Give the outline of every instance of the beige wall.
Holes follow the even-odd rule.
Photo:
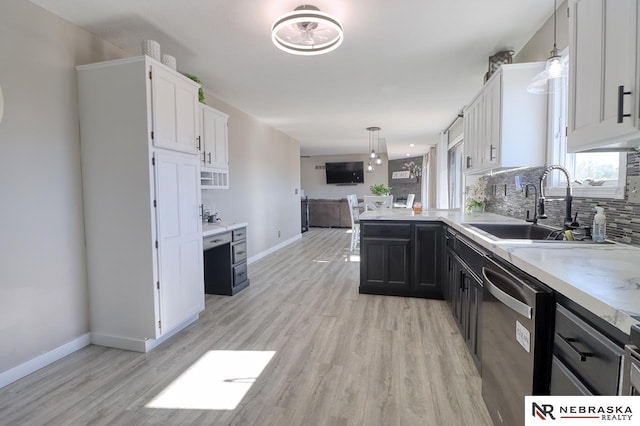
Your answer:
[[[262,123],[239,110],[214,98],[210,95],[206,95],[207,104],[230,115],[229,124],[229,150],[230,188],[226,190],[202,190],[202,202],[225,221],[248,222],[248,255],[252,257],[290,239],[300,235],[301,227],[300,200],[300,148],[298,142],[285,134]]]
[[[77,99],[75,65],[130,56],[113,46],[23,0],[5,0],[0,3],[0,81],[4,95],[4,115],[0,128],[0,373],[75,339],[88,332],[88,291],[86,281]]]
[[[317,156],[300,158],[301,168],[301,186],[304,191],[305,195],[311,198],[339,199],[344,198],[349,194],[356,194],[360,199],[365,195],[371,195],[369,187],[374,184],[384,184],[388,186],[388,160],[385,153],[380,156],[384,163],[380,166],[375,166],[374,172],[370,173],[364,172],[364,184],[348,185],[327,185],[325,169],[316,169],[316,166],[324,166],[326,162],[336,162],[363,161],[366,169],[369,158],[367,154],[355,154],[353,155]]]
[[[545,61],[549,58],[553,45],[553,14],[547,21],[514,57],[514,62],[519,63]],[[561,51],[568,46],[568,39],[569,35],[567,11],[568,5],[567,1],[563,1],[558,7],[557,12],[557,48]],[[549,9],[553,9],[552,5]]]

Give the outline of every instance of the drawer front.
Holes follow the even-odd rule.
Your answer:
[[[472,246],[472,244],[457,236],[455,251],[459,256],[469,267],[478,277],[482,277],[482,268],[485,263],[486,254],[482,252],[478,249]]]
[[[556,305],[556,320],[554,340],[554,355],[560,359],[574,374],[592,390],[595,395],[617,395],[620,369],[623,350],[586,322],[560,305]]]
[[[246,262],[245,262],[238,265],[234,266],[233,270],[234,280],[233,285],[236,286],[241,283],[245,281],[248,277],[247,274],[247,266]]]
[[[582,382],[560,361],[559,361],[557,357],[553,356],[551,372],[550,395],[567,396],[588,396],[592,394]]]
[[[233,253],[233,263],[235,264],[243,261],[246,260],[247,256],[246,246],[246,242],[244,242],[233,245],[232,255]]]
[[[393,223],[385,224],[361,222],[361,235],[364,237],[385,237],[392,238],[411,237],[411,224],[406,223]]]
[[[233,242],[242,241],[246,239],[246,228],[241,228],[232,231],[233,237]]]
[[[230,232],[225,232],[227,233],[218,234],[206,237],[203,238],[203,250],[207,250],[218,246],[224,244],[230,243],[232,239],[232,236]]]

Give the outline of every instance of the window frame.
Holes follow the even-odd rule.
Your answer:
[[[566,153],[568,109],[568,75],[551,82],[551,92],[548,97],[548,107],[547,164],[561,164],[571,172],[574,168],[575,154]],[[614,185],[612,181],[605,182],[604,186],[583,186],[572,182],[573,196],[597,198],[624,199],[626,180],[626,173],[627,157],[626,152],[619,152],[619,164],[618,179]],[[552,196],[564,196],[566,192],[566,184],[564,176],[559,173],[552,173],[547,177],[545,190],[546,194]],[[567,68],[569,63],[568,56],[568,47],[561,52],[562,60]]]

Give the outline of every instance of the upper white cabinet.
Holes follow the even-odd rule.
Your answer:
[[[200,151],[200,157],[202,170],[201,175],[201,181],[203,189],[220,189],[229,187],[228,174],[228,122],[229,116],[206,105],[200,104],[199,108],[200,116],[200,132],[201,138],[199,147]]]
[[[519,167],[544,165],[546,134],[546,97],[529,93],[525,90],[530,80],[544,68],[544,63],[503,64],[488,81],[480,92],[464,111],[465,129],[464,137],[465,155],[465,173],[483,173]]]
[[[198,125],[199,121],[198,98],[198,93],[193,91],[194,83],[175,72],[162,66],[150,63],[150,75],[152,86],[151,95],[153,123],[153,142],[155,146],[185,152],[196,153],[199,130]]]
[[[89,293],[91,337],[93,343],[138,351],[147,351],[196,319],[204,307],[201,218],[199,214],[200,196],[200,164],[194,137],[197,133],[198,108],[191,100],[197,98],[198,85],[147,56],[77,67],[78,78],[84,212]]]
[[[577,152],[596,149],[619,148],[638,146],[640,137],[638,110],[639,97],[637,91],[639,86],[638,59],[638,0],[570,0],[570,29],[569,110],[567,147],[569,152]]]

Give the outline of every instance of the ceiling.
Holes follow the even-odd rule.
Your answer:
[[[31,0],[36,4],[136,55],[141,54],[141,40],[152,39],[161,43],[162,52],[177,57],[178,70],[198,75],[207,91],[223,101],[298,140],[301,146],[301,156],[367,153],[368,135],[366,127],[378,125],[390,159],[423,154],[481,87],[489,56],[504,49],[519,50],[548,19],[553,9],[552,1],[528,0],[405,0],[394,2],[387,0],[314,0],[310,3],[339,19],[344,27],[344,42],[336,51],[320,56],[294,56],[277,49],[271,41],[270,31],[273,20],[305,3],[300,0],[108,0]]]

